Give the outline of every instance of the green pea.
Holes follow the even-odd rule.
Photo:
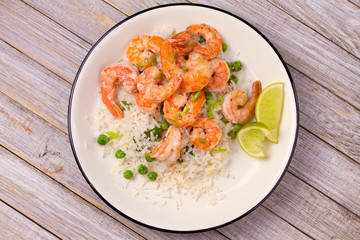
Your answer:
[[[213,100],[213,96],[212,93],[208,92],[206,92],[205,95],[206,103],[210,105],[210,104],[214,104],[215,102],[215,100]]]
[[[162,131],[162,129],[158,127],[156,127],[151,130],[154,136],[158,136],[161,135]]]
[[[149,153],[145,153],[145,158],[147,162],[151,162],[155,160],[155,158],[152,158]]]
[[[148,171],[148,169],[145,165],[141,164],[138,168],[138,173],[142,175],[145,175]]]
[[[125,179],[129,179],[133,178],[133,172],[130,170],[126,170],[123,174],[123,175]]]
[[[121,150],[117,150],[119,151],[116,151],[115,156],[116,158],[121,159],[125,157],[126,155],[126,153]]]
[[[169,121],[168,123],[165,119],[162,123],[161,121],[161,126],[162,130],[167,130],[169,127]]]
[[[154,181],[157,179],[158,174],[156,172],[152,171],[148,173],[148,176],[149,180]]]
[[[229,84],[232,80],[235,84],[236,83],[238,82],[238,78],[234,75],[231,75],[228,81]]]
[[[223,42],[222,45],[222,51],[225,52],[227,51],[227,44]]]
[[[230,70],[237,72],[241,70],[242,68],[242,62],[238,60],[232,63],[232,69]]]
[[[101,145],[104,145],[109,142],[109,139],[106,135],[102,134],[100,135],[99,136],[97,140],[97,143]]]

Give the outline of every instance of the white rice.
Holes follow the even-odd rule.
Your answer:
[[[119,187],[130,190],[133,197],[139,197],[143,199],[153,206],[161,207],[167,204],[167,199],[175,199],[176,208],[181,208],[184,196],[190,196],[195,200],[202,196],[207,198],[209,205],[214,205],[226,197],[222,191],[214,182],[216,176],[220,176],[226,178],[230,176],[229,172],[226,168],[230,160],[230,143],[232,140],[226,135],[233,127],[231,123],[224,124],[221,120],[222,114],[220,105],[214,110],[215,121],[219,123],[222,129],[223,136],[218,145],[212,150],[223,149],[227,149],[227,152],[217,153],[212,155],[209,150],[203,150],[192,146],[189,142],[189,136],[185,128],[181,129],[182,133],[182,147],[180,159],[184,161],[181,163],[176,162],[170,165],[164,162],[157,161],[147,162],[144,157],[145,153],[150,153],[155,146],[160,143],[155,141],[156,137],[151,133],[148,139],[144,133],[156,127],[160,127],[160,123],[164,120],[164,116],[152,116],[141,111],[137,106],[135,102],[135,95],[124,92],[120,87],[118,90],[118,100],[127,102],[130,106],[125,106],[124,117],[119,119],[114,118],[103,103],[100,101],[91,118],[94,131],[94,135],[98,136],[109,131],[115,132],[119,132],[119,138],[110,141],[104,146],[99,146],[99,154],[100,158],[107,156],[115,156],[115,152],[120,149],[127,154],[123,159],[117,159],[113,171],[119,175]],[[220,101],[218,95],[224,96],[228,92],[236,88],[240,89],[244,89],[243,85],[249,86],[249,81],[245,79],[244,70],[234,74],[240,79],[237,84],[231,83],[225,92],[217,94],[213,94],[215,100]],[[151,181],[145,176],[138,174],[137,169],[142,164],[147,166],[149,172],[154,170],[158,175],[156,181]],[[168,37],[174,32],[172,28],[164,26],[158,35]],[[130,180],[124,179],[123,174],[127,170],[131,170],[134,174],[134,178]],[[232,59],[228,50],[226,54],[222,53],[219,57],[227,61],[234,61],[239,59]],[[207,118],[208,104],[199,115]],[[184,151],[187,145],[189,151]],[[101,98],[99,91],[99,99]]]

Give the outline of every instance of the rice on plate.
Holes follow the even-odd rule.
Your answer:
[[[230,159],[230,153],[241,149],[236,140],[228,135],[234,128],[232,123],[224,119],[221,104],[225,95],[235,89],[240,89],[248,93],[252,82],[251,74],[244,65],[240,71],[230,73],[236,77],[238,81],[229,81],[225,90],[217,93],[212,93],[212,104],[207,103],[201,111],[198,117],[209,117],[209,110],[212,114],[211,118],[221,127],[222,136],[216,147],[210,150],[201,149],[193,145],[189,140],[189,130],[185,127],[180,128],[181,134],[181,147],[179,160],[171,164],[164,161],[147,161],[145,155],[150,153],[159,144],[159,140],[166,136],[165,130],[156,135],[154,129],[162,129],[161,123],[166,120],[163,114],[152,115],[141,110],[137,105],[135,95],[125,92],[121,84],[116,89],[116,97],[123,110],[123,118],[115,118],[102,101],[99,86],[99,100],[91,117],[93,132],[96,137],[105,133],[118,134],[117,138],[112,139],[106,145],[98,145],[99,161],[111,158],[114,164],[112,172],[119,175],[119,188],[131,190],[133,197],[138,197],[147,201],[152,205],[161,207],[168,203],[168,199],[175,199],[176,205],[180,209],[183,196],[189,196],[195,200],[201,197],[205,197],[209,205],[214,205],[227,196],[216,184],[216,177],[231,178],[231,172],[226,168],[230,160],[242,161],[239,159]],[[178,31],[168,26],[163,26],[154,30],[154,35],[158,35],[166,40],[172,37]],[[239,59],[239,53],[231,52],[231,45],[228,50],[219,54],[217,58],[232,62]],[[142,165],[146,166],[149,172],[157,172],[157,177],[154,182],[145,175],[138,174],[138,168]],[[135,175],[130,179],[123,178],[123,173],[130,169]],[[126,156],[116,159],[115,154],[120,149]],[[127,60],[125,53],[119,55],[120,61]],[[161,68],[160,61],[156,61],[157,66]]]

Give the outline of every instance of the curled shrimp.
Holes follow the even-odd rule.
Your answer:
[[[210,80],[212,72],[212,70],[210,69],[208,61],[200,54],[196,52],[192,52],[188,55],[188,59],[186,61],[185,56],[179,55],[169,41],[165,41],[163,45],[160,52],[162,70],[167,78],[182,77],[182,82],[180,86],[180,90],[185,93],[192,92],[196,92],[200,90],[206,86]]]
[[[172,163],[176,161],[179,157],[180,156],[181,142],[181,134],[180,129],[174,126],[171,126],[168,130],[166,134],[166,138],[160,141],[160,142],[154,149],[150,155],[152,158],[155,158],[160,161],[165,161],[168,163]]]
[[[248,98],[245,92],[239,90],[235,90],[229,93],[224,96],[224,101],[222,105],[222,113],[226,119],[235,123],[245,123],[254,117],[255,109],[256,102],[262,90],[261,81],[255,81],[252,85],[251,96],[252,97]]]
[[[136,80],[139,74],[137,68],[127,62],[121,62],[119,63],[115,63],[108,66],[101,72],[101,92],[102,100],[114,117],[118,118],[122,117],[122,111],[119,105],[116,95],[116,84],[123,83],[124,87],[124,90],[130,93],[134,92],[136,89]]]
[[[219,124],[213,120],[209,118],[199,117],[189,128],[191,133],[190,134],[190,142],[197,147],[201,149],[211,149],[215,147],[219,142],[222,136],[222,132]]]
[[[160,111],[160,107],[161,107],[159,103],[157,103],[151,102],[147,100],[138,92],[135,97],[136,97],[136,103],[139,108],[143,111],[152,115],[159,115]]]
[[[166,119],[174,124],[174,121],[178,127],[188,126],[195,122],[198,116],[203,108],[203,104],[205,100],[205,94],[201,91],[197,93],[192,93],[187,99],[187,95],[174,94],[168,99],[164,103],[164,114]]]
[[[211,92],[220,92],[225,90],[227,86],[227,83],[230,77],[230,70],[227,64],[224,60],[218,59],[212,59],[210,62],[210,67],[213,71],[213,73],[210,81],[207,85],[206,88]]]
[[[160,53],[160,48],[164,41],[161,37],[157,36],[152,36],[142,35],[137,37],[130,41],[126,54],[127,57],[130,63],[131,63],[138,67],[140,71],[143,71],[146,67],[150,66],[153,60],[156,56],[156,55]]]
[[[159,85],[162,78],[162,72],[156,66],[152,66],[147,68],[141,73],[137,79],[137,87],[139,92],[143,97],[145,99],[149,101],[159,103],[165,100],[175,93],[180,86],[182,79],[179,77],[174,77],[168,80],[168,82],[164,85]]]

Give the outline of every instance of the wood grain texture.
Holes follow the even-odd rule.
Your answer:
[[[0,47],[2,50],[0,53],[0,76],[2,80],[0,82],[0,91],[12,98],[20,102],[25,106],[65,132],[67,132],[66,121],[67,112],[63,110],[67,109],[69,93],[71,88],[70,84],[48,70],[36,62],[30,59],[20,52],[1,40],[0,43]]]
[[[360,100],[357,93],[360,92],[360,81],[356,81],[360,75],[360,60],[349,53],[342,50],[342,48],[331,42],[313,30],[287,15],[281,10],[270,3],[265,1],[228,1],[219,3],[218,1],[210,0],[193,1],[193,2],[213,5],[233,13],[243,18],[262,32],[274,45],[279,51],[286,62],[310,78],[344,99],[359,109],[360,107]]]
[[[231,239],[261,239],[265,240],[267,239],[271,240],[276,239],[312,239],[294,227],[287,223],[267,209],[263,207],[259,207],[253,212],[244,218],[228,226],[218,229],[221,232],[226,236]]]
[[[52,1],[50,5],[44,1],[30,0],[23,1],[32,6],[53,20],[59,23],[64,27],[91,44],[93,44],[111,27],[126,17],[127,16],[108,4],[100,0],[77,1],[65,0],[58,0]]]
[[[0,160],[2,168],[0,170],[0,186],[1,190],[0,199],[6,199],[6,202],[18,211],[23,213],[37,223],[62,239],[143,239],[142,237],[120,224],[114,219],[70,191],[65,188],[60,184],[48,178],[48,177],[19,158],[10,153],[3,148],[0,148]]]
[[[282,9],[291,16],[308,26],[356,56],[356,57],[360,58],[360,18],[359,19],[360,9],[356,6],[347,0],[339,1],[305,0],[307,1],[299,0],[294,1],[272,0],[268,0]]]
[[[0,25],[1,39],[5,41],[39,63],[55,73],[68,82],[72,82],[79,65],[82,61],[90,47],[88,43],[42,14],[23,2],[19,0],[10,1],[0,2],[0,22],[5,23]],[[4,24],[9,22],[12,24]]]
[[[288,220],[292,224],[306,233],[311,237],[315,239],[357,239],[360,234],[360,218],[342,207],[327,197],[303,182],[291,174],[287,173],[278,187],[264,203],[263,205],[269,208],[281,217]]]
[[[0,217],[1,215],[0,222],[0,235],[2,239],[50,239],[48,240],[60,239],[54,235],[31,220],[27,218],[22,214],[18,212],[0,200]]]

